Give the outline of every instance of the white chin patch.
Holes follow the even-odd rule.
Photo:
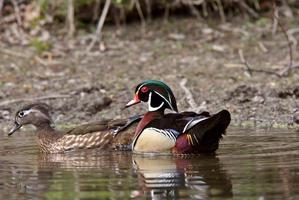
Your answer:
[[[148,110],[151,111],[156,111],[160,109],[164,104],[164,102],[163,102],[157,107],[152,107],[151,105],[152,93],[151,91],[149,95],[148,106]]]
[[[161,103],[160,106],[156,107],[152,107],[150,104],[150,101],[148,105],[149,105],[149,106],[148,110],[151,111],[156,111],[160,109],[164,104],[164,102]]]

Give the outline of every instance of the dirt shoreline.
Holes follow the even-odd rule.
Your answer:
[[[0,126],[4,131],[11,125],[14,111],[25,103],[22,99],[45,97],[43,101],[53,106],[53,119],[58,124],[76,124],[106,118],[121,118],[144,112],[144,106],[138,106],[132,109],[122,110],[123,106],[132,96],[135,85],[146,79],[156,79],[164,81],[172,88],[177,98],[179,111],[188,110],[190,107],[186,95],[180,84],[183,79],[187,80],[186,86],[191,92],[199,112],[205,110],[213,113],[223,109],[228,109],[232,115],[232,125],[237,126],[280,127],[298,127],[299,121],[299,82],[298,71],[293,70],[290,76],[281,78],[270,74],[253,72],[253,76],[249,77],[245,67],[241,62],[238,52],[243,51],[244,56],[254,69],[273,70],[279,70],[288,64],[288,46],[284,35],[280,32],[273,36],[271,34],[271,21],[263,18],[254,22],[245,21],[239,22],[206,24],[191,18],[173,18],[166,24],[162,21],[157,20],[143,30],[139,24],[132,24],[118,31],[113,26],[104,28],[104,43],[101,47],[103,51],[93,51],[87,55],[84,54],[88,39],[86,35],[78,36],[70,42],[51,35],[50,41],[54,44],[50,53],[43,56],[35,53],[32,47],[15,45],[11,46],[1,42],[0,47]],[[298,27],[299,23],[295,20],[289,24],[289,29]],[[14,103],[8,103],[12,100],[21,100]],[[294,54],[294,61],[298,60],[298,56]]]

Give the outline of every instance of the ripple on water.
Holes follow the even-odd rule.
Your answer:
[[[34,133],[18,133],[8,138],[5,134],[0,134],[0,191],[0,199],[42,199],[75,199],[138,198],[203,199],[210,197],[217,199],[232,198],[250,198],[255,199],[260,198],[269,199],[296,198],[299,194],[299,134],[285,130],[230,129],[220,144],[220,148],[215,156],[192,156],[184,158],[169,156],[151,156],[133,155],[129,152],[107,152],[94,150],[51,155],[39,154],[35,144]]]

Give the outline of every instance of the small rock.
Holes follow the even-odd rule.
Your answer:
[[[203,34],[210,34],[214,32],[214,30],[210,28],[203,28],[202,31]]]
[[[294,96],[297,98],[299,98],[299,86],[297,86],[293,91]]]
[[[172,33],[168,35],[169,38],[175,40],[184,40],[186,36],[183,34],[176,33]]]
[[[219,45],[213,45],[212,48],[212,50],[219,52],[224,52],[226,48],[225,46]]]
[[[299,110],[293,114],[293,123],[298,124],[299,124]]]
[[[254,96],[251,100],[253,101],[251,102],[260,103],[262,103],[260,104],[264,103],[265,100],[264,97],[260,96]]]

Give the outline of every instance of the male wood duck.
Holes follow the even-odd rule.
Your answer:
[[[176,102],[176,100],[170,88],[164,82],[153,80],[149,80],[138,84],[135,90],[135,94],[134,99],[129,102],[126,106],[126,108],[141,102],[147,102],[148,106],[148,111],[139,123],[137,127],[132,145],[132,150],[137,153],[150,153],[154,152],[159,153],[166,152],[176,154],[213,153],[218,149],[219,141],[222,137],[231,120],[230,114],[227,110],[223,110],[211,116],[208,112],[203,112],[199,114],[192,112],[184,112],[178,113]],[[164,114],[165,109],[169,109],[177,113]]]
[[[138,122],[141,118],[137,116],[128,119],[112,120],[106,120],[80,125],[65,132],[57,131],[51,126],[52,122],[49,112],[49,106],[44,103],[34,103],[25,106],[16,112],[14,124],[16,125],[11,130],[8,135],[12,135],[16,131],[24,125],[31,124],[36,127],[37,139],[41,151],[47,153],[60,153],[73,150],[98,148],[103,149],[123,148],[132,143],[132,139]],[[124,132],[124,135],[119,133]]]

